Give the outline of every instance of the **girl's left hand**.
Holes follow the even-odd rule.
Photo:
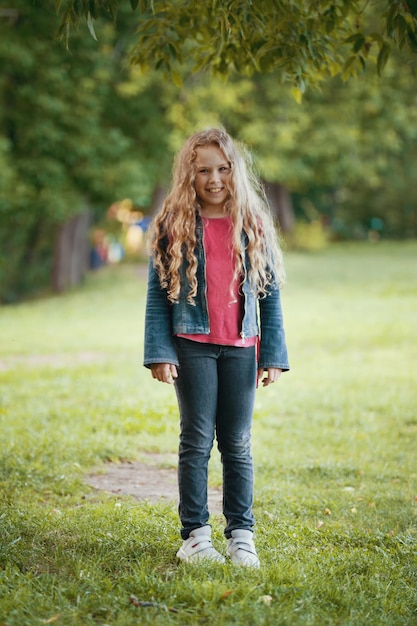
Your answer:
[[[264,387],[269,385],[269,384],[277,381],[282,373],[282,369],[278,368],[268,368],[266,371],[262,368],[258,369],[257,382],[257,386],[261,382]],[[262,378],[265,372],[266,376]]]

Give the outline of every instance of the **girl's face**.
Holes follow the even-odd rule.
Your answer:
[[[196,193],[200,203],[201,208],[206,216],[219,216],[223,214],[223,207],[226,201],[229,197],[228,184],[228,180],[230,176],[231,170],[230,164],[225,157],[221,150],[215,144],[202,147],[198,147],[196,150],[197,157],[195,163],[196,167],[195,184]]]

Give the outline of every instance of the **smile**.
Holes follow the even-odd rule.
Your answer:
[[[207,190],[211,193],[217,193],[223,190],[223,188],[211,188]]]

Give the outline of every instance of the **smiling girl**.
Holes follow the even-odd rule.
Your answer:
[[[158,381],[174,384],[180,412],[179,475],[179,513],[183,543],[176,554],[180,560],[191,562],[207,559],[223,562],[225,558],[212,546],[207,499],[208,464],[215,435],[223,464],[223,511],[226,521],[227,556],[234,564],[259,567],[259,560],[253,538],[253,463],[251,453],[251,426],[256,388],[261,380],[264,387],[277,381],[282,372],[289,369],[280,299],[280,287],[284,279],[282,256],[263,190],[250,169],[248,157],[223,129],[211,129],[193,134],[186,142],[175,161],[172,189],[154,220],[150,232],[151,245],[145,327],[145,364]]]

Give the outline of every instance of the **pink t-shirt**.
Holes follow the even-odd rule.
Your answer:
[[[203,218],[204,232],[204,244],[206,263],[206,274],[207,300],[210,330],[210,334],[179,334],[178,336],[200,342],[241,347],[247,347],[256,344],[256,337],[242,339],[240,335],[243,315],[243,297],[239,290],[239,280],[233,280],[234,261],[232,243],[232,235],[233,225],[230,216],[219,218]]]

